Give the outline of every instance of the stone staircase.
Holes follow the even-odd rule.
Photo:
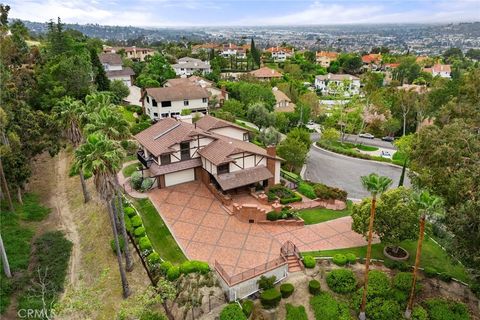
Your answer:
[[[291,273],[301,271],[303,270],[301,263],[301,262],[297,257],[292,255],[287,257],[288,268],[288,272]]]
[[[304,268],[302,263],[300,259],[300,253],[298,249],[293,242],[289,241],[287,241],[282,245],[281,250],[281,255],[287,260],[288,268],[288,272],[291,273],[300,271],[304,271]]]

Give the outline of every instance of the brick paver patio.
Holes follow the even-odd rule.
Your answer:
[[[345,217],[318,224],[300,227],[296,226],[280,226],[249,224],[238,221],[234,216],[230,216],[222,207],[220,203],[202,183],[196,181],[163,189],[156,189],[149,192],[149,197],[168,225],[173,235],[186,254],[188,258],[207,261],[211,264],[216,260],[222,264],[227,272],[233,275],[278,257],[281,244],[288,240],[296,244],[301,251],[323,250],[361,246],[367,244],[362,236],[351,230],[351,217]]]

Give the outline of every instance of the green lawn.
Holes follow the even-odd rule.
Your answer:
[[[301,218],[305,221],[305,225],[316,224],[327,221],[339,218],[346,216],[351,215],[352,207],[352,201],[348,200],[346,209],[341,211],[337,211],[323,208],[306,209],[299,212]]]
[[[380,148],[377,147],[364,145],[362,144],[356,144],[348,142],[346,142],[342,143],[338,141],[339,142],[333,142],[332,145],[340,148],[349,149],[354,149],[356,148],[363,151],[376,151]]]
[[[134,204],[138,210],[142,218],[145,229],[155,251],[164,259],[170,261],[175,264],[179,264],[183,262],[187,259],[183,253],[159,214],[154,206],[149,199],[138,199],[134,200]]]
[[[460,264],[455,262],[443,249],[428,237],[426,236],[422,249],[421,267],[433,267],[439,272],[446,272],[455,278],[468,283],[470,280],[465,268]],[[367,247],[366,246],[342,249],[306,252],[301,254],[310,255],[320,257],[330,257],[338,253],[353,253],[358,257],[365,257]],[[408,261],[410,265],[414,264],[417,241],[405,241],[401,243],[401,247],[407,250],[410,254]],[[372,258],[377,259],[385,259],[383,252],[384,244],[374,244],[372,247]]]
[[[133,163],[127,166],[122,169],[122,172],[125,177],[130,177],[137,169],[140,164],[139,162],[135,162],[137,163]]]

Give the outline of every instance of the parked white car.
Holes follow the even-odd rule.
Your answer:
[[[371,139],[374,139],[374,136],[372,134],[368,133],[363,133],[359,134],[359,137]]]

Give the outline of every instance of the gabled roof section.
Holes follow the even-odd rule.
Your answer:
[[[182,85],[170,87],[152,88],[147,88],[146,93],[157,101],[180,101],[186,99],[193,99],[208,98],[208,91],[201,87],[192,83],[191,85]]]
[[[196,122],[196,126],[201,129],[207,131],[213,130],[221,128],[232,127],[240,129],[248,132],[250,130],[246,128],[224,120],[208,115],[206,115],[200,119]]]
[[[257,78],[278,78],[282,77],[282,74],[279,72],[273,69],[267,67],[263,67],[261,68],[250,72],[250,74]]]
[[[100,54],[99,55],[99,59],[102,64],[117,65],[122,65],[122,59],[120,55],[116,53],[102,53]]]

